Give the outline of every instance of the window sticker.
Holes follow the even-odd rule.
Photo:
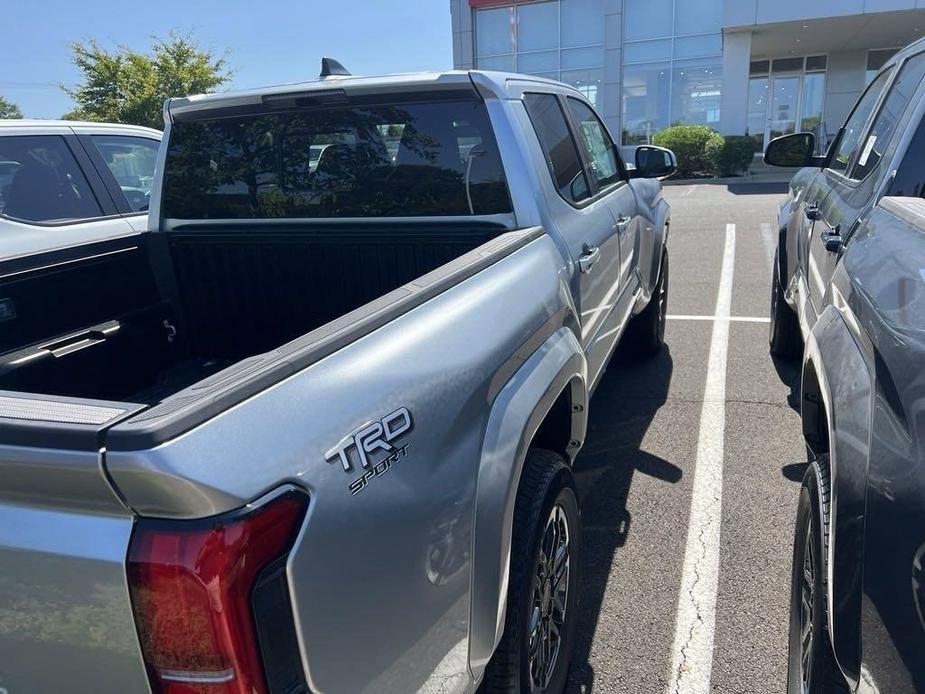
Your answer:
[[[877,135],[870,135],[864,148],[858,163],[860,167],[866,166],[869,156],[873,149],[875,143],[877,139]]]

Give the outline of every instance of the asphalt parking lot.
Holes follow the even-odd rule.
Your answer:
[[[805,459],[797,403],[799,375],[796,365],[776,364],[768,353],[768,309],[776,211],[786,184],[672,185],[664,190],[671,204],[669,318],[664,352],[642,365],[618,352],[592,401],[590,431],[576,467],[583,512],[582,615],[570,679],[569,692],[688,692],[771,693],[784,691],[792,531]]]

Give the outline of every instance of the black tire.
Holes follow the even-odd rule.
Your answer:
[[[780,281],[780,267],[778,254],[775,253],[771,293],[769,342],[770,352],[774,355],[784,359],[793,359],[802,355],[802,340],[797,314],[786,301],[783,288]]]
[[[790,623],[788,665],[788,694],[812,694],[847,693],[848,689],[834,657],[828,626],[827,601],[827,565],[830,512],[830,498],[828,456],[821,456],[807,468],[802,484],[796,522],[791,582]]]
[[[549,451],[532,449],[528,453],[515,504],[506,618],[503,636],[487,668],[481,691],[491,694],[528,694],[538,692],[557,694],[565,689],[578,616],[580,518],[578,500],[571,471],[563,456]],[[565,607],[559,632],[558,646],[545,686],[536,687],[531,670],[531,623],[536,607],[534,598],[539,594],[541,603],[548,600],[551,610],[555,613],[555,590],[535,590],[534,580],[541,566],[548,566],[541,551],[549,545],[549,526],[555,512],[557,519],[566,518],[567,544],[563,554],[565,573],[560,580],[566,583],[565,597],[559,600]],[[545,622],[541,617],[536,634],[542,634],[546,624],[557,624],[553,616]]]
[[[627,327],[624,341],[632,354],[637,357],[644,358],[654,357],[663,347],[667,312],[669,277],[669,262],[667,248],[662,254],[659,269],[659,277],[648,304],[644,310],[632,319]]]

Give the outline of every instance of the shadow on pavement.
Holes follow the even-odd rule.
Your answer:
[[[801,365],[799,359],[783,359],[771,354],[771,359],[777,374],[782,383],[789,387],[789,391],[787,395],[787,405],[796,412],[800,414],[801,408],[800,398],[801,394]],[[784,478],[792,482],[801,483],[809,462],[800,462],[784,465],[781,469],[781,473]],[[807,449],[807,458],[812,456]]]
[[[797,412],[800,412],[801,365],[798,359],[788,360],[772,355],[770,356],[777,374],[779,378],[784,385],[788,386],[790,390],[787,396],[787,402],[790,407]]]
[[[794,482],[801,483],[810,462],[802,462],[785,465],[781,470],[784,477],[790,481]]]
[[[616,353],[592,400],[587,441],[574,466],[582,510],[582,559],[580,619],[567,692],[593,692],[594,672],[589,662],[592,639],[597,626],[608,580],[617,550],[625,545],[633,521],[626,505],[630,487],[636,471],[668,483],[676,483],[682,478],[682,470],[670,462],[641,450],[640,444],[656,413],[666,401],[673,368],[671,355],[667,344],[658,355],[645,362],[627,356],[622,349]]]
[[[731,183],[727,185],[728,191],[735,195],[750,195],[757,194],[761,195],[774,194],[786,194],[789,190],[789,182],[750,182],[746,183]]]

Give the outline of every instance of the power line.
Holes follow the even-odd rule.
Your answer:
[[[0,88],[17,88],[40,89],[59,89],[60,87],[59,83],[47,82],[12,81],[0,81]]]

